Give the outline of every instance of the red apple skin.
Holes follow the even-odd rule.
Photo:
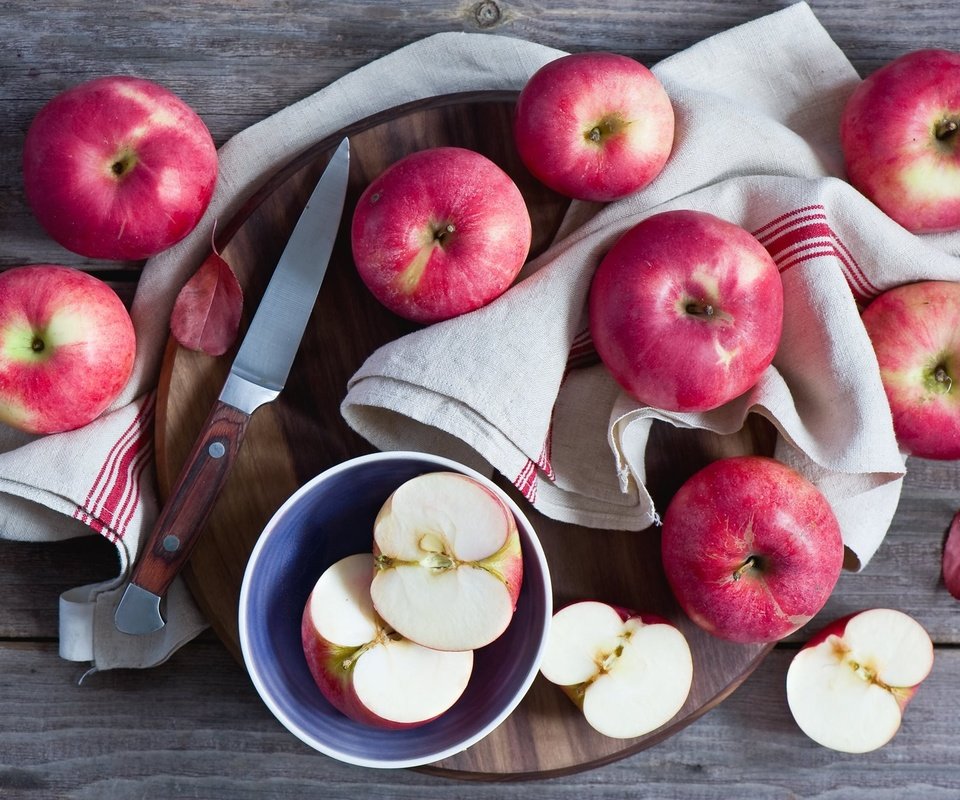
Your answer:
[[[519,155],[531,173],[547,186],[564,195],[582,200],[607,201],[618,199],[645,187],[662,171],[672,150],[675,125],[674,112],[668,95],[654,74],[634,59],[611,52],[587,52],[563,56],[541,67],[522,88],[515,110],[514,137]]]
[[[640,403],[670,411],[702,411],[717,407],[753,387],[774,358],[781,336],[783,320],[783,286],[776,266],[764,248],[745,229],[701,211],[682,210],[659,213],[642,221],[622,235],[601,262],[593,278],[589,300],[590,328],[596,351],[617,382]]]
[[[73,87],[52,98],[35,117],[26,136],[23,154],[24,188],[29,205],[47,233],[65,248],[87,257],[120,260],[142,260],[170,247],[194,229],[210,202],[218,171],[217,152],[207,126],[189,106],[164,87],[147,80],[124,76],[106,76]]]
[[[458,147],[437,147],[412,153],[391,165],[369,184],[356,205],[351,228],[352,253],[359,275],[375,297],[396,315],[426,325],[473,311],[498,297],[512,284],[528,256],[532,232],[530,217],[523,197],[513,180],[498,166],[478,152]]]
[[[960,111],[960,54],[944,50],[927,49],[911,52],[896,59],[868,76],[849,97],[841,117],[840,137],[849,181],[889,216],[909,230],[918,233],[960,230]]]
[[[798,473],[777,460],[761,456],[742,456],[717,460],[699,471],[683,484],[667,507],[662,530],[662,560],[667,579],[680,606],[695,623],[715,636],[740,643],[775,642],[807,623],[824,605],[839,578],[844,552],[840,528],[829,504],[817,488]]]
[[[123,390],[132,372],[137,341],[129,314],[115,292],[103,281],[76,269],[55,265],[36,265],[13,268],[0,273],[0,422],[37,435],[76,429],[96,419]]]
[[[411,723],[403,723],[383,718],[369,710],[357,697],[351,677],[352,666],[344,664],[359,648],[337,646],[321,635],[314,624],[309,611],[311,603],[309,598],[303,613],[301,627],[301,642],[310,672],[321,693],[332,706],[349,718],[359,723],[386,729],[407,729],[426,724],[430,719]]]
[[[922,281],[889,289],[872,301],[861,316],[876,353],[883,385],[893,417],[894,431],[901,448],[915,456],[931,459],[952,460],[960,458],[960,283],[945,281]]]

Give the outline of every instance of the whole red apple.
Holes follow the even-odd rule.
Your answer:
[[[632,58],[611,52],[589,52],[566,55],[544,65],[524,84],[515,109],[514,136],[519,155],[532,174],[556,192],[578,199],[610,202],[647,186],[662,170],[672,150],[675,122],[671,101],[660,82],[650,70]]]
[[[759,455],[720,459],[699,470],[682,485],[669,504],[662,527],[662,560],[668,582],[680,606],[695,623],[717,637],[740,642],[773,642],[800,628],[821,610],[837,582],[845,554],[838,523],[824,495],[802,475],[779,461]]]
[[[660,213],[643,220],[621,236],[600,263],[592,282],[589,299],[590,331],[598,354],[620,385],[637,400],[649,406],[672,411],[700,411],[715,408],[750,389],[773,360],[781,336],[783,317],[783,289],[777,267],[763,247],[745,229],[701,211],[680,210]]]
[[[92,421],[104,411],[126,385],[132,371],[136,347],[134,329],[127,311],[115,292],[103,281],[76,269],[54,265],[35,265],[14,268],[0,273],[0,422],[28,432],[45,434],[75,429]]]
[[[166,249],[193,231],[210,202],[217,175],[217,153],[207,126],[189,106],[167,89],[143,78],[112,76],[89,81],[64,91],[48,102],[35,117],[26,136],[23,155],[24,188],[31,208],[49,235],[65,248],[93,259],[140,260]]]
[[[861,316],[876,353],[882,382],[893,417],[894,429],[899,445],[910,454],[924,458],[951,460],[960,458],[960,283],[945,281],[922,281],[890,289],[874,299]]]
[[[395,314],[420,323],[432,323],[478,309],[503,293],[516,278],[529,252],[532,232],[530,216],[519,188],[502,169],[480,153],[459,147],[438,147],[412,153],[391,165],[368,185],[357,204],[352,221],[351,236],[353,256],[359,275],[376,298]]]
[[[960,53],[929,49],[911,52],[891,62],[868,76],[850,96],[842,114],[840,133],[848,180],[893,219],[909,230],[920,233],[960,229]]]

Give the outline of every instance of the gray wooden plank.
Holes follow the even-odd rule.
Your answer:
[[[782,686],[792,650],[780,649],[725,702],[674,737],[646,751],[598,769],[568,776],[515,783],[471,782],[430,775],[414,770],[367,770],[343,764],[313,752],[287,732],[268,714],[240,668],[215,641],[194,642],[163,666],[149,671],[117,671],[95,675],[76,686],[77,667],[59,661],[53,644],[0,643],[0,795],[6,798],[28,797],[124,800],[134,797],[201,797],[207,800],[259,798],[405,798],[471,800],[475,798],[660,797],[687,800],[727,797],[784,798],[956,798],[960,789],[960,746],[953,715],[942,712],[960,702],[955,676],[960,670],[960,651],[952,647],[938,650],[934,671],[907,710],[903,726],[891,744],[871,754],[852,756],[826,750],[807,740],[791,721]]]

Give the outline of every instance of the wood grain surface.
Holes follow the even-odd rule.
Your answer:
[[[237,606],[246,560],[267,520],[292,492],[323,469],[372,449],[349,429],[338,413],[348,379],[374,349],[413,327],[381,307],[360,282],[349,253],[349,225],[358,196],[376,175],[407,153],[443,145],[467,147],[490,158],[512,176],[522,192],[533,221],[535,255],[552,240],[569,202],[534,181],[519,161],[509,133],[514,96],[473,94],[452,96],[414,104],[357,124],[351,132],[351,178],[341,229],[328,272],[287,385],[279,399],[255,413],[238,459],[186,571],[190,588],[226,645],[238,655]],[[464,777],[543,776],[596,766],[659,742],[725,698],[761,661],[769,646],[729,644],[702,632],[681,614],[661,573],[657,528],[642,533],[587,529],[555,522],[539,514],[514,490],[514,497],[529,514],[544,547],[555,588],[555,607],[580,599],[598,599],[671,618],[684,629],[692,648],[696,674],[689,699],[675,720],[647,736],[619,741],[596,734],[564,695],[540,676],[516,712],[486,740],[430,768]],[[245,288],[245,318],[251,317],[278,255],[340,133],[298,158],[268,183],[227,226],[219,248]],[[157,424],[158,470],[162,494],[166,496],[207,413],[203,404],[221,388],[232,353],[218,360],[170,344],[159,392]],[[721,454],[772,451],[773,433],[759,419],[741,435],[721,437],[659,425],[647,469],[659,479],[652,488],[663,509],[675,488],[698,467]]]
[[[459,781],[415,771],[371,772],[319,756],[289,735],[262,704],[241,667],[212,633],[186,646],[165,664],[149,671],[114,671],[81,678],[88,667],[63,661],[57,655],[57,596],[67,588],[115,577],[118,563],[112,545],[97,536],[52,545],[0,541],[0,797],[128,800],[133,797],[300,800],[305,797],[476,800],[668,798],[674,800],[726,798],[850,800],[955,800],[960,794],[960,655],[960,613],[939,579],[939,560],[946,528],[960,503],[960,465],[910,460],[901,504],[883,545],[862,573],[845,573],[823,612],[808,627],[781,643],[732,695],[688,727],[650,748],[589,771],[518,783]],[[367,62],[419,38],[441,31],[481,32],[527,39],[570,51],[605,49],[626,53],[649,65],[716,33],[789,5],[791,0],[557,0],[424,1],[215,0],[117,4],[103,0],[15,0],[0,4],[0,111],[0,268],[47,261],[70,264],[108,276],[129,300],[141,264],[92,261],[66,252],[43,234],[25,202],[20,171],[20,151],[29,121],[53,94],[83,80],[110,73],[133,74],[163,82],[187,100],[207,122],[217,144]],[[875,753],[851,757],[824,750],[803,737],[789,716],[782,687],[786,668],[799,643],[826,620],[867,606],[899,607],[922,622],[937,644],[934,671],[911,704],[895,741]],[[810,0],[814,12],[862,76],[909,49],[958,46],[960,23],[954,3],[926,0]],[[5,537],[17,537],[7,520],[0,520]]]

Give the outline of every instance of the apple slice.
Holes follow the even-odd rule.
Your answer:
[[[561,686],[567,695],[582,711],[588,723],[600,733],[613,738],[637,737],[656,729],[674,717],[686,701],[692,684],[692,655],[684,634],[666,620],[654,615],[642,614],[598,601],[581,601],[565,607],[553,616],[541,668],[545,679]]]
[[[398,487],[381,508],[374,525],[375,574],[370,589],[373,605],[381,617],[401,635],[424,646],[441,650],[474,650],[495,640],[506,630],[515,609],[523,574],[522,553],[516,521],[510,509],[495,493],[472,478],[462,474],[444,471],[421,474]]]
[[[373,569],[373,555],[361,553],[339,560],[322,573],[304,607],[301,630],[303,648],[310,671],[321,692],[334,707],[355,721],[383,728],[407,728],[421,725],[439,716],[455,703],[467,686],[473,667],[473,651],[445,652],[429,649],[402,638],[383,623],[374,611],[369,592]]]
[[[879,748],[891,740],[899,728],[905,707],[932,668],[934,656],[932,643],[925,629],[913,618],[898,610],[879,608],[861,611],[834,621],[809,640],[793,659],[788,670],[786,682],[787,700],[795,721],[807,736],[825,747],[848,753],[865,753]]]

